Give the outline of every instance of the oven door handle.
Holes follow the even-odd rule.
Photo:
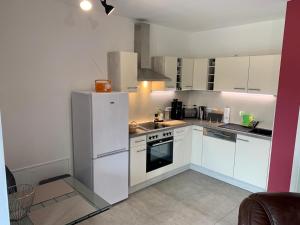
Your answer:
[[[168,140],[170,141],[161,142],[156,144],[150,145],[153,147],[165,144],[173,142],[173,140]]]

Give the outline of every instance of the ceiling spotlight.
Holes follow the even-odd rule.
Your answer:
[[[90,1],[86,0],[82,0],[80,3],[80,6],[82,10],[87,11],[91,10],[92,9],[92,5]]]
[[[106,2],[106,0],[100,0],[102,4],[105,9],[106,14],[109,15],[114,11],[114,6],[110,5],[109,6]]]

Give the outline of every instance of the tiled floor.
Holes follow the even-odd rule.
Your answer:
[[[201,174],[193,171],[187,171],[183,173],[154,185],[131,195],[128,200],[116,205],[111,209],[101,214],[82,223],[85,225],[237,225],[238,207],[241,201],[251,193]]]

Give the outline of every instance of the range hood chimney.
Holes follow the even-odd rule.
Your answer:
[[[171,79],[162,74],[155,72],[151,69],[150,48],[150,24],[140,22],[135,24],[134,35],[134,51],[139,54],[138,55],[138,81],[170,81]]]

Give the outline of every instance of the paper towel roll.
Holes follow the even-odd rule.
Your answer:
[[[224,107],[224,111],[223,122],[226,123],[230,123],[230,108],[226,107],[225,109]]]

